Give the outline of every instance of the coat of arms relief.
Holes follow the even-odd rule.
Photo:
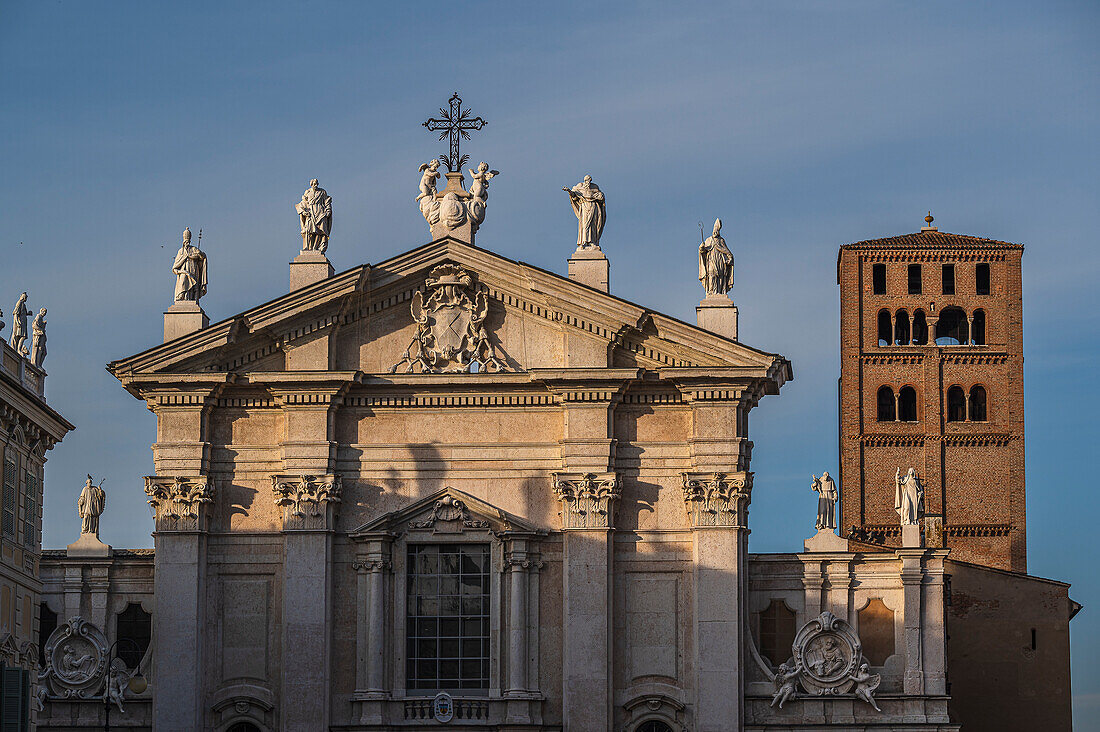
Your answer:
[[[490,311],[486,291],[475,289],[473,276],[456,264],[443,264],[432,269],[426,281],[426,290],[414,293],[411,304],[411,312],[416,325],[416,332],[402,359],[391,368],[391,372],[414,373],[442,373],[497,372],[505,370],[505,366],[496,356],[485,323]]]

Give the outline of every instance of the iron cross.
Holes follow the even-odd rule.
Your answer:
[[[470,140],[468,130],[480,130],[487,122],[480,117],[470,118],[470,109],[462,110],[461,105],[461,100],[456,91],[449,101],[449,111],[440,107],[441,119],[431,118],[422,124],[428,129],[434,131],[442,131],[439,137],[440,141],[450,136],[450,152],[448,156],[440,155],[439,158],[451,172],[461,169],[468,159],[469,155],[460,155],[460,139]]]

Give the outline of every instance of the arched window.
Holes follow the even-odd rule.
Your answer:
[[[888,386],[883,386],[878,390],[877,397],[877,421],[895,421],[896,417],[896,408],[893,390]]]
[[[937,345],[961,345],[967,343],[967,322],[965,312],[956,307],[948,307],[941,312],[935,328],[935,341]]]
[[[151,637],[151,615],[144,610],[139,603],[131,603],[117,616],[116,627],[116,634],[118,639],[123,640],[118,646],[118,655],[125,663],[128,668],[137,668],[149,645]]]
[[[910,322],[908,314],[905,310],[898,310],[895,316],[895,341],[897,345],[909,345],[910,341]]]
[[[948,389],[947,398],[947,422],[966,421],[966,396],[964,391],[959,385],[953,385]]]
[[[928,328],[925,314],[922,310],[918,309],[914,311],[912,323],[912,345],[927,345],[928,341]]]
[[[987,394],[985,388],[979,385],[976,385],[971,388],[969,396],[969,413],[971,421],[983,422],[987,420]]]
[[[895,653],[895,621],[894,612],[886,606],[880,598],[872,598],[864,608],[858,611],[858,631],[862,646],[862,652],[871,666],[883,666],[887,658]]]
[[[636,732],[673,732],[671,728],[666,723],[656,720],[650,720],[644,722],[636,728]]]
[[[770,661],[774,667],[787,661],[791,656],[796,628],[795,627],[796,617],[794,612],[788,608],[782,599],[773,599],[768,607],[759,614],[759,649],[762,656]]]
[[[227,732],[260,732],[260,729],[256,725],[249,722],[237,722],[228,728]]]
[[[986,341],[986,318],[984,310],[979,309],[974,311],[970,335],[972,344],[981,345],[985,345]]]
[[[898,420],[905,422],[914,422],[918,421],[917,413],[916,392],[914,388],[910,386],[905,386],[899,391],[898,410]]]
[[[893,340],[892,335],[893,328],[890,314],[888,310],[883,309],[879,311],[877,321],[877,340],[880,347],[890,346]]]

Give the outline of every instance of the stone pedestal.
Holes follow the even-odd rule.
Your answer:
[[[436,193],[436,199],[439,203],[439,220],[430,226],[433,241],[448,236],[473,245],[478,225],[472,218],[467,203],[473,196],[463,187],[464,177],[460,171],[445,173],[447,183],[445,189]],[[449,224],[460,218],[461,222],[456,227]]]
[[[905,548],[921,548],[924,544],[920,525],[902,525],[902,546]]]
[[[697,323],[699,327],[734,341],[738,339],[738,309],[726,295],[717,296],[709,296],[700,302],[697,308]]]
[[[331,277],[334,273],[334,269],[324,253],[316,251],[302,251],[290,264],[290,292],[299,289]]]
[[[209,325],[209,319],[197,301],[181,300],[175,302],[169,309],[164,312],[164,343],[202,329]]]
[[[67,557],[109,557],[111,554],[111,546],[102,542],[97,535],[90,533],[82,533],[77,541],[67,546]]]
[[[578,248],[568,261],[568,278],[604,292],[609,292],[609,261],[601,249],[582,249]]]
[[[847,540],[837,535],[834,530],[828,529],[819,529],[813,537],[804,540],[804,552],[849,552]]]

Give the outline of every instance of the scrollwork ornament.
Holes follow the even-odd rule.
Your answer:
[[[862,655],[860,640],[851,625],[827,611],[803,625],[796,635],[792,647],[792,658],[780,667],[774,678],[775,690],[772,703],[780,707],[791,698],[797,696],[795,681],[800,685],[805,694],[818,697],[852,695],[880,711],[873,697],[873,692],[881,682],[880,675],[870,673],[868,664]]]
[[[276,505],[284,509],[284,527],[290,529],[324,529],[328,527],[330,510],[333,505],[340,502],[342,485],[340,476],[336,474],[318,476],[289,476],[277,475],[271,476]]]
[[[45,686],[51,696],[69,699],[92,699],[103,685],[107,667],[108,645],[103,631],[80,616],[74,616],[55,630],[47,641],[44,654],[46,665],[39,675],[38,683]]]

